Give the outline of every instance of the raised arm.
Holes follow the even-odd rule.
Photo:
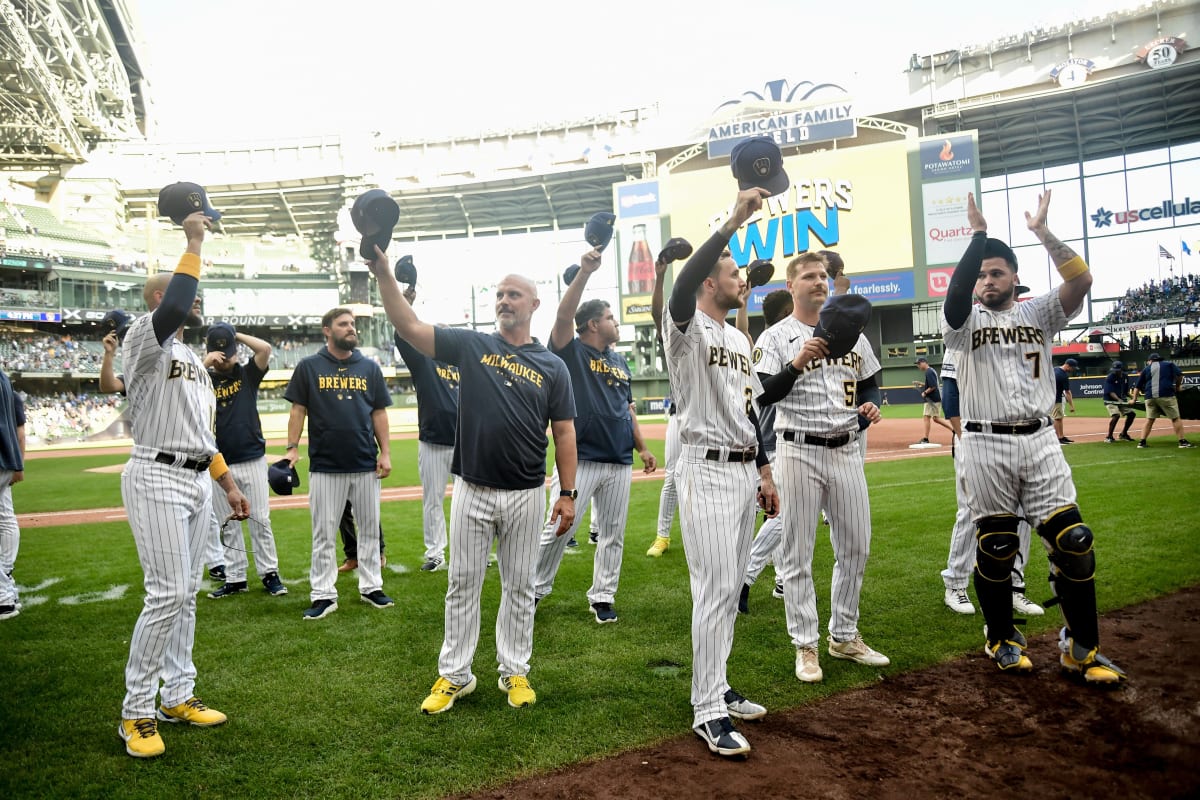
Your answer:
[[[269,342],[254,336],[240,332],[236,333],[236,340],[244,344],[252,351],[255,364],[265,373],[268,369],[270,357],[272,353],[272,346]]]
[[[594,248],[581,257],[579,272],[564,293],[557,310],[555,322],[550,338],[552,349],[560,350],[568,345],[575,336],[574,316],[580,303],[588,278],[599,269],[601,262],[601,252]]]
[[[115,352],[118,346],[118,338],[116,332],[111,332],[103,338],[102,343],[104,351],[101,363],[99,383],[100,390],[105,393],[115,393],[124,392],[125,388],[123,382],[115,375],[114,364]]]
[[[982,263],[984,250],[987,239],[987,222],[976,205],[973,193],[969,191],[967,215],[969,224],[973,232],[972,239],[952,274],[943,308],[944,316],[951,328],[957,330],[965,323],[970,313],[975,284],[978,279]]]
[[[664,301],[664,289],[665,275],[669,264],[659,258],[655,263],[655,282],[651,299],[651,313],[658,336],[661,336]]]
[[[435,354],[435,327],[418,319],[414,311],[402,292],[391,269],[387,255],[375,245],[376,258],[368,262],[368,267],[375,276],[379,286],[382,303],[389,319],[399,335],[422,353],[432,358]]]
[[[201,268],[201,249],[206,229],[212,224],[209,218],[199,211],[190,215],[182,221],[187,243],[186,248],[157,308],[151,312],[156,339],[160,345],[165,344],[184,323],[196,297]]]
[[[1047,225],[1047,218],[1051,195],[1051,190],[1047,189],[1044,194],[1039,195],[1037,212],[1033,215],[1025,211],[1026,225],[1044,246],[1064,281],[1059,288],[1059,297],[1061,305],[1068,316],[1074,313],[1080,308],[1092,285],[1093,280],[1086,262],[1050,231]]]

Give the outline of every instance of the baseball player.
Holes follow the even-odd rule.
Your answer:
[[[954,432],[952,447],[955,471],[956,513],[946,567],[941,573],[945,585],[944,604],[956,613],[973,615],[976,610],[968,595],[967,588],[975,561],[975,539],[974,516],[966,503],[966,492],[963,486],[964,477],[963,462],[956,451],[962,435],[959,396],[955,365],[962,355],[951,349],[944,351],[942,367],[942,399],[943,411]],[[1042,616],[1045,610],[1025,596],[1024,568],[1027,563],[1032,536],[1031,526],[1020,509],[1016,515],[1020,518],[1018,530],[1019,544],[1013,567],[1013,611],[1028,616]]]
[[[830,656],[870,666],[888,666],[890,659],[867,645],[858,630],[859,598],[870,546],[870,510],[861,449],[853,444],[860,436],[859,416],[872,424],[882,419],[875,401],[862,399],[878,392],[875,378],[881,364],[861,332],[851,350],[840,358],[830,358],[828,341],[813,334],[829,294],[825,258],[817,253],[805,253],[788,262],[788,288],[793,298],[793,314],[762,334],[754,354],[765,391],[760,402],[777,404],[776,431],[781,440],[778,451],[779,483],[783,509],[783,540],[776,558],[776,567],[783,580],[785,607],[789,633],[797,652],[795,674],[803,683],[823,680],[817,648],[819,622],[811,570],[818,514],[824,508],[830,520],[830,537],[836,560],[833,571],[828,646]]]
[[[913,382],[914,387],[921,389],[921,396],[924,402],[923,417],[923,437],[919,444],[929,444],[929,436],[931,428],[931,423],[935,422],[940,426],[954,433],[952,426],[942,419],[940,406],[941,398],[937,373],[929,364],[926,358],[922,357],[916,360],[916,367],[923,371],[923,381],[917,381]]]
[[[975,518],[977,547],[974,586],[985,620],[985,651],[1001,671],[1031,671],[1025,637],[1013,625],[1012,561],[1018,546],[1018,508],[1038,523],[1038,533],[1047,546],[1051,568],[1050,581],[1066,623],[1060,635],[1061,667],[1089,683],[1112,684],[1125,680],[1125,673],[1099,652],[1099,636],[1095,596],[1093,534],[1082,520],[1070,471],[1046,413],[1053,401],[1052,340],[1080,310],[1093,281],[1086,263],[1048,230],[1047,217],[1052,192],[1041,194],[1035,215],[1026,213],[1027,228],[1041,241],[1064,281],[1057,291],[1016,303],[1017,257],[1005,242],[987,237],[987,223],[969,192],[967,217],[974,236],[952,275],[943,309],[943,336],[947,347],[963,354],[956,366],[964,433],[959,451],[963,460],[965,499]]]
[[[227,323],[217,323],[210,328],[206,337],[207,354],[203,362],[210,375],[217,401],[216,424],[216,440],[235,482],[258,511],[248,520],[256,570],[267,592],[273,596],[287,595],[288,591],[279,578],[276,545],[270,519],[268,473],[264,439],[257,407],[258,388],[268,369],[272,348],[265,340],[239,332]],[[240,524],[231,519],[231,511],[222,493],[213,491],[213,506],[224,548],[225,582],[209,595],[212,600],[247,592],[247,559]],[[238,360],[237,346],[239,341],[251,350],[252,356],[244,367]]]
[[[745,282],[727,247],[731,237],[761,206],[770,191],[755,187],[740,191],[730,217],[695,251],[675,280],[662,330],[673,394],[677,401],[681,444],[676,470],[681,525],[693,605],[691,629],[693,657],[692,685],[693,729],[713,753],[723,756],[738,756],[752,749],[743,734],[735,729],[730,718],[759,719],[767,710],[732,690],[727,679],[727,659],[732,646],[738,598],[746,568],[753,531],[755,496],[766,513],[776,515],[780,502],[760,436],[755,401],[762,388],[751,366],[751,349],[747,337],[726,322],[727,313],[743,302]]]
[[[423,489],[423,507],[425,560],[421,567],[422,571],[436,571],[444,567],[447,534],[444,510],[445,489],[450,473],[455,435],[457,429],[459,370],[453,365],[429,359],[396,334],[394,342],[411,374],[417,396],[418,420],[418,467]],[[416,300],[415,288],[410,285],[404,293],[410,305]]]
[[[337,610],[336,531],[347,500],[351,503],[357,517],[362,547],[358,554],[358,582],[361,601],[381,610],[395,604],[383,591],[379,543],[380,483],[391,471],[389,425],[386,409],[392,402],[379,365],[363,356],[357,348],[358,340],[353,311],[340,307],[327,311],[322,320],[326,347],[298,362],[284,395],[292,404],[288,426],[287,457],[293,466],[299,458],[298,448],[306,417],[309,421],[310,492],[309,498],[313,535],[311,567],[311,606],[302,613],[305,620],[318,620]]]
[[[532,315],[539,305],[535,285],[523,276],[509,275],[499,281],[496,298],[497,332],[489,335],[470,330],[438,327],[419,320],[400,290],[383,251],[376,246],[376,258],[368,263],[377,279],[384,308],[399,335],[427,357],[458,366],[460,373],[459,423],[451,466],[455,478],[451,508],[449,577],[445,610],[445,635],[438,661],[439,676],[421,707],[424,714],[436,714],[449,710],[457,699],[473,692],[477,682],[471,668],[480,633],[480,599],[492,541],[496,540],[502,591],[495,632],[500,688],[515,709],[537,702],[528,678],[535,610],[533,577],[545,504],[546,427],[552,428],[560,490],[550,517],[557,520],[556,535],[563,535],[575,522],[576,458],[572,388],[565,364],[529,335]]]
[[[1119,437],[1121,441],[1134,441],[1129,433],[1136,416],[1135,411],[1129,400],[1129,379],[1125,372],[1125,364],[1120,361],[1113,361],[1104,383],[1104,406],[1110,416],[1108,433],[1104,441],[1108,443],[1115,443],[1114,435],[1117,423],[1122,416],[1125,418],[1123,429]]]
[[[1063,366],[1054,368],[1055,390],[1055,398],[1051,416],[1060,444],[1074,444],[1073,440],[1066,437],[1064,431],[1064,399],[1069,407],[1071,413],[1075,413],[1075,408],[1069,382],[1070,377],[1078,367],[1078,361],[1073,358],[1069,358],[1064,361]]]
[[[20,533],[12,500],[12,486],[24,480],[25,432],[26,419],[22,400],[14,391],[7,375],[0,369],[0,621],[19,615],[20,605],[16,585],[12,577],[18,552]]]
[[[632,451],[636,450],[647,474],[656,470],[656,459],[643,442],[632,397],[629,367],[624,357],[612,348],[621,339],[618,324],[607,301],[592,300],[579,304],[588,280],[601,266],[601,251],[594,248],[580,258],[581,269],[565,291],[559,304],[548,350],[563,360],[570,376],[576,411],[575,419],[577,462],[575,481],[580,508],[595,500],[594,516],[600,524],[594,561],[594,577],[586,598],[598,624],[617,622],[618,616],[613,606],[619,582],[631,483]],[[560,536],[556,520],[548,519],[543,527],[534,579],[536,602],[550,594],[568,539],[574,535],[583,517],[579,514],[568,530]],[[560,489],[557,472],[551,480],[551,497]]]
[[[1132,399],[1136,402],[1139,393],[1144,393],[1147,416],[1137,448],[1144,449],[1147,445],[1147,440],[1156,419],[1160,416],[1166,416],[1171,423],[1180,448],[1189,448],[1193,445],[1185,438],[1176,395],[1182,387],[1182,371],[1172,361],[1164,361],[1158,353],[1151,353],[1133,391]]]
[[[166,750],[157,729],[157,721],[210,726],[225,723],[227,715],[207,707],[193,695],[196,673],[192,660],[195,625],[196,596],[201,575],[204,544],[211,535],[213,480],[222,488],[235,519],[246,519],[252,510],[218,451],[213,432],[215,401],[211,381],[198,356],[182,340],[184,326],[200,326],[198,287],[201,246],[211,217],[198,210],[182,219],[188,246],[173,274],[159,273],[148,278],[142,291],[150,312],[132,323],[125,337],[122,353],[134,446],[121,478],[122,496],[144,574],[145,601],[130,640],[130,652],[125,672],[126,692],[118,731],[132,757],[155,757]],[[161,704],[154,710],[161,683]]]

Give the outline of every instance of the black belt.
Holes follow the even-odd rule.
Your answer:
[[[212,458],[199,459],[201,460],[185,459],[177,465],[192,471],[200,472],[206,470],[211,465]],[[177,464],[177,456],[164,452],[159,452],[154,459],[155,462],[173,466]]]
[[[746,450],[729,450],[723,459],[721,449],[712,448],[714,449],[708,449],[705,455],[706,460],[715,461],[719,462],[724,461],[735,463],[742,463],[754,461],[757,454],[756,448],[750,448]]]
[[[1030,422],[1018,423],[991,423],[967,422],[964,427],[966,431],[975,433],[988,432],[995,434],[1024,435],[1033,433],[1044,427],[1044,420],[1035,420]]]
[[[849,432],[829,437],[821,437],[806,433],[802,434],[791,431],[786,431],[782,433],[784,441],[791,442],[801,441],[805,444],[825,447],[830,448],[835,448],[843,446],[851,440],[851,435]]]

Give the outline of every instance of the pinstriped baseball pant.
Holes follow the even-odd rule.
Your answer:
[[[460,686],[470,680],[473,660],[479,639],[481,616],[480,600],[492,541],[497,540],[496,551],[501,583],[501,600],[497,614],[495,634],[498,668],[501,676],[528,675],[533,641],[534,609],[533,571],[537,556],[542,517],[545,512],[545,495],[543,487],[509,490],[496,489],[475,484],[455,476],[451,505],[449,574],[445,608],[445,635],[438,662],[439,675]]]
[[[0,605],[16,605],[18,598],[15,583],[10,573],[13,571],[19,548],[20,533],[12,500],[11,485],[13,471],[0,470]]]
[[[153,717],[160,680],[162,704],[170,708],[193,697],[196,672],[192,659],[195,627],[196,598],[207,540],[212,534],[211,479],[206,471],[197,472],[140,458],[131,458],[121,475],[122,495],[144,576],[145,601],[130,639],[130,653],[125,672],[126,692],[122,709],[123,719]]]
[[[256,460],[228,465],[231,476],[250,504],[251,516],[246,522],[249,528],[256,570],[259,577],[278,570],[277,550],[270,519],[269,498],[269,486],[267,482],[267,462],[265,456]],[[227,582],[239,582],[247,580],[248,560],[240,521],[232,520],[226,522],[232,510],[229,505],[224,491],[214,483],[213,493],[213,507],[221,533]]]
[[[673,519],[677,508],[677,488],[676,469],[679,459],[681,445],[678,416],[673,414],[668,417],[664,446],[664,482],[661,490],[657,530],[657,536],[669,538]]]
[[[423,490],[423,530],[425,549],[425,560],[432,559],[444,560],[447,543],[447,534],[444,507],[445,490],[450,473],[454,446],[440,445],[418,441],[418,468]]]
[[[311,601],[337,599],[336,581],[337,577],[336,538],[339,523],[347,501],[351,502],[359,527],[358,580],[360,594],[365,594],[382,588],[382,580],[379,541],[380,481],[374,471],[353,473],[310,473],[310,512],[313,541],[310,573]]]

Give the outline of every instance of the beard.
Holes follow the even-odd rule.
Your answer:
[[[992,310],[1000,309],[1007,305],[1015,297],[1015,284],[1005,292],[998,293],[994,299],[988,299],[981,297],[979,302],[984,306]]]
[[[189,310],[184,322],[184,326],[188,328],[194,328],[201,327],[205,324],[199,311],[194,308]]]
[[[332,342],[338,349],[349,352],[354,350],[357,345],[357,336],[355,335],[344,337],[333,337]]]

